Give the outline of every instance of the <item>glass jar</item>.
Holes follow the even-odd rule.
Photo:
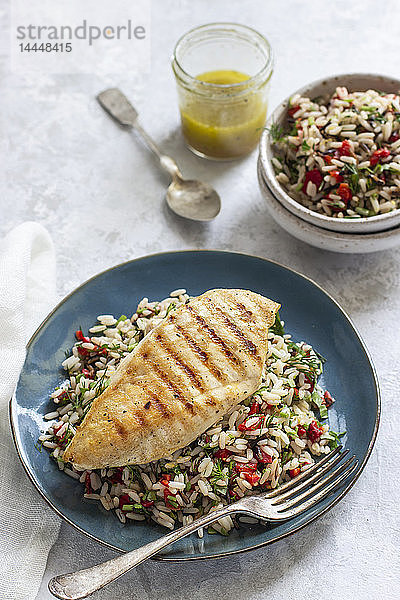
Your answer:
[[[196,154],[202,157],[219,160],[227,160],[237,158],[248,153],[256,147],[266,121],[269,86],[273,68],[273,61],[271,48],[267,40],[256,31],[246,26],[230,23],[213,23],[196,28],[185,34],[176,45],[172,61],[172,67],[176,79],[183,134],[189,148]]]

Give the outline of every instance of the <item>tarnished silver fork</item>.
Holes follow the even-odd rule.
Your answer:
[[[90,568],[76,572],[54,577],[49,583],[49,589],[52,594],[63,600],[76,600],[84,598],[108,584],[145,560],[153,556],[167,546],[207,525],[234,513],[240,513],[266,521],[274,522],[290,519],[309,509],[334,492],[345,483],[358,466],[358,462],[354,456],[344,460],[349,450],[343,451],[340,445],[335,450],[327,455],[317,463],[290,481],[273,490],[257,495],[244,497],[234,503],[213,511],[178,529],[142,547]]]

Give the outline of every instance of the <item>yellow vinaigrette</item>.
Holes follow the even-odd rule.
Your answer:
[[[267,104],[264,86],[254,90],[247,74],[233,70],[217,70],[203,73],[195,77],[197,81],[218,85],[214,90],[210,88],[210,95],[201,94],[201,88],[197,94],[195,85],[190,93],[185,94],[180,107],[183,133],[189,146],[197,153],[209,157],[223,159],[235,158],[247,154],[256,147],[266,120]]]

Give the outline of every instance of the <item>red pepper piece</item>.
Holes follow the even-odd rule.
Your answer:
[[[153,506],[154,505],[154,501],[148,500],[143,500],[142,498],[141,503],[144,508],[149,508]]]
[[[122,475],[123,469],[122,467],[118,467],[114,473],[113,475],[112,475],[108,478],[111,483],[122,483]]]
[[[86,343],[90,343],[91,342],[90,338],[84,336],[82,331],[81,330],[77,330],[75,333],[76,337],[78,340]]]
[[[307,432],[305,428],[303,426],[299,425],[297,428],[298,435],[299,437],[303,437],[305,436]]]
[[[307,435],[311,442],[313,443],[319,440],[323,432],[323,428],[319,426],[317,421],[312,421],[309,426],[308,428]]]
[[[313,169],[305,173],[305,181],[302,190],[305,194],[307,189],[308,184],[310,181],[316,186],[317,190],[318,190],[323,180],[323,176],[322,175],[318,169]]]
[[[395,134],[392,134],[388,141],[390,142],[388,143],[393,143],[399,140],[400,139],[400,135],[397,133],[393,133]]]
[[[245,480],[249,482],[252,486],[257,485],[260,479],[260,475],[259,475],[256,473],[249,473],[245,472],[244,475]]]
[[[238,426],[238,430],[243,432],[248,431],[252,431],[258,429],[258,428],[262,422],[264,417],[260,417],[259,419],[250,425],[247,425],[247,419],[242,423]]]
[[[333,404],[334,400],[329,391],[325,391],[324,394],[324,402],[328,409],[332,404]]]
[[[288,471],[291,478],[295,478],[296,477],[300,474],[301,470],[298,466],[297,468],[291,469]]]
[[[339,157],[344,156],[350,156],[352,153],[351,145],[349,141],[347,140],[343,140],[343,141],[340,148],[338,148],[337,152]]]
[[[305,382],[309,384],[310,386],[310,390],[308,391],[312,392],[314,389],[315,384],[314,383],[307,375],[304,375]]]
[[[215,458],[225,461],[232,455],[232,452],[230,450],[224,449],[219,449],[214,455]]]
[[[84,357],[86,357],[89,353],[89,351],[87,349],[80,346],[77,349],[79,354]]]
[[[260,447],[259,447],[257,452],[257,456],[259,463],[264,464],[268,464],[272,463],[273,459],[271,455],[266,452]]]
[[[288,114],[291,118],[300,108],[300,106],[298,105],[296,105],[288,109]]]
[[[90,477],[90,473],[86,473],[85,478],[85,493],[88,494],[92,492]]]
[[[386,148],[382,148],[380,149],[375,151],[371,156],[370,160],[370,164],[371,166],[375,166],[382,160],[389,157],[391,154],[390,150]]]
[[[93,373],[91,373],[88,369],[84,368],[83,370],[82,368],[82,373],[85,377],[89,379],[93,379]]]
[[[326,164],[330,165],[332,162],[332,157],[329,155],[327,154],[323,156],[323,158]]]
[[[237,500],[239,499],[239,495],[234,491],[230,489],[229,488],[228,492],[231,497],[233,500]]]
[[[175,494],[171,493],[171,491],[167,488],[165,488],[164,491],[164,500],[165,504],[167,507],[168,508],[175,511],[176,510],[178,510],[178,508],[170,503],[168,499],[168,496],[173,497],[175,497]]]
[[[251,415],[256,414],[260,412],[261,408],[260,404],[256,401],[254,401],[251,406],[250,408],[249,415]]]
[[[54,434],[57,434],[58,432],[64,424],[64,422],[62,422],[62,423],[53,427]]]
[[[351,200],[352,196],[352,194],[349,185],[346,183],[341,183],[337,191],[338,194],[341,198],[346,204]]]
[[[171,479],[171,475],[169,474],[163,474],[161,480],[160,478],[160,483],[165,486],[168,487],[169,483]]]
[[[124,494],[119,497],[119,508],[122,510],[123,505],[132,504],[133,502],[133,501],[128,494]]]
[[[340,183],[344,181],[344,179],[343,177],[338,170],[332,170],[328,172],[331,177],[334,177],[337,183]]]

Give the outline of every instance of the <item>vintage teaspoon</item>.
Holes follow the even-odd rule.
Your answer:
[[[175,161],[170,157],[162,153],[156,144],[140,125],[137,120],[138,113],[121,91],[115,88],[111,88],[100,93],[97,98],[103,108],[122,125],[136,129],[148,146],[152,150],[159,160],[161,167],[170,174],[172,181],[167,190],[166,199],[171,210],[181,217],[197,221],[209,221],[215,218],[220,211],[221,201],[217,192],[208,184],[195,180],[184,180]]]

